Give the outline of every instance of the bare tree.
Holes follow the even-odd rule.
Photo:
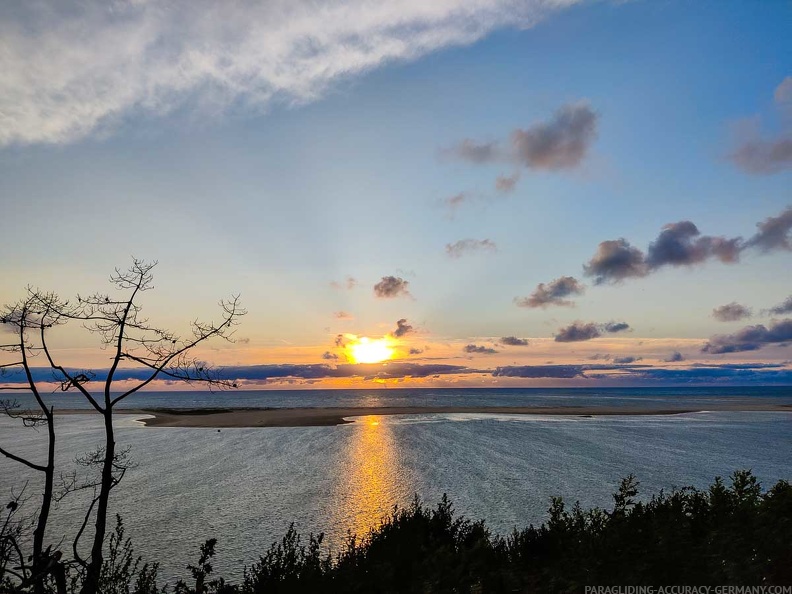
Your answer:
[[[11,399],[0,399],[0,410],[6,415],[20,421],[27,427],[45,426],[47,433],[47,450],[45,463],[38,463],[0,447],[0,454],[44,475],[43,489],[33,537],[32,564],[30,569],[35,593],[43,592],[44,568],[50,565],[49,553],[44,555],[44,538],[52,506],[55,471],[55,433],[53,408],[45,403],[34,376],[32,362],[43,352],[49,357],[46,341],[46,335],[48,330],[64,322],[78,311],[52,293],[37,292],[28,287],[27,297],[14,304],[5,306],[0,314],[0,323],[14,336],[6,344],[0,344],[0,351],[10,355],[11,360],[2,362],[0,369],[4,374],[13,371],[24,374],[24,384],[0,388],[29,391],[34,396],[37,410],[23,410],[16,401]]]
[[[246,312],[240,305],[238,296],[220,302],[221,319],[217,322],[192,321],[190,334],[182,336],[153,324],[141,314],[140,295],[154,288],[152,270],[156,264],[135,259],[128,270],[116,270],[109,280],[116,290],[113,294],[97,293],[84,297],[78,296],[75,304],[59,300],[55,295],[28,289],[28,301],[37,304],[36,313],[40,335],[37,351],[44,354],[50,369],[64,391],[79,392],[103,419],[104,444],[86,459],[86,464],[98,468],[100,476],[91,485],[95,492],[74,545],[75,559],[85,568],[81,594],[97,594],[100,580],[111,490],[119,483],[128,465],[124,452],[117,447],[113,423],[114,413],[119,403],[159,379],[203,384],[218,389],[237,387],[232,380],[223,378],[218,371],[191,354],[194,348],[212,338],[232,339],[234,327]],[[69,369],[57,363],[46,340],[47,331],[55,325],[74,321],[98,336],[103,347],[111,352],[109,370],[96,371]],[[32,351],[24,339],[29,322],[24,322],[18,343],[10,347],[23,354],[22,359],[11,364],[24,369],[29,385],[50,428],[54,411],[47,408],[40,396],[35,379],[25,355]],[[51,462],[39,466],[3,450],[4,454],[35,469],[47,472],[46,502],[49,507],[53,497],[54,466]],[[93,534],[90,556],[86,561],[80,558],[77,545],[87,526],[93,512]],[[2,322],[17,324],[16,319],[26,319],[11,307]],[[50,447],[54,453],[54,428],[51,432]],[[78,488],[76,484],[67,485],[66,491]],[[128,368],[134,368],[134,373],[128,373]]]

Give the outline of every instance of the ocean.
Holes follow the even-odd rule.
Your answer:
[[[394,506],[409,504],[416,494],[432,505],[446,492],[461,515],[485,520],[492,531],[505,534],[517,527],[543,522],[552,496],[563,495],[570,504],[609,506],[620,479],[633,472],[646,496],[674,486],[708,486],[716,475],[727,477],[735,469],[751,469],[767,487],[780,479],[792,479],[792,412],[703,412],[678,415],[602,417],[445,414],[363,417],[348,425],[321,427],[223,429],[144,427],[135,414],[118,414],[118,446],[127,447],[136,463],[112,495],[111,511],[122,515],[128,536],[144,559],[160,561],[163,578],[186,577],[185,564],[196,561],[199,544],[211,537],[219,539],[214,565],[220,575],[236,577],[293,523],[301,533],[324,531],[326,547],[338,551],[349,532],[363,534]],[[186,408],[320,406],[510,406],[620,406],[655,408],[682,404],[704,409],[710,404],[767,398],[778,404],[792,404],[792,388],[645,389],[364,390],[205,393],[199,392],[142,393],[129,399],[127,407],[179,407]],[[74,467],[75,458],[101,443],[102,430],[98,415],[58,416],[58,463],[65,471]],[[0,445],[35,459],[45,435],[0,417]],[[58,504],[49,530],[52,541],[74,533],[82,518],[85,498],[74,494]],[[6,496],[29,478],[20,466],[4,458],[0,460],[0,494]],[[53,395],[56,408],[83,407],[83,401],[73,396]],[[29,484],[28,494],[37,494],[35,483]]]

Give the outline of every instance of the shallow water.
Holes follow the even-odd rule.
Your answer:
[[[448,492],[458,511],[470,517],[486,519],[492,530],[500,533],[544,520],[551,495],[562,495],[585,506],[608,506],[620,477],[636,473],[646,494],[677,485],[707,486],[715,475],[727,475],[736,469],[749,468],[766,484],[792,477],[792,413],[720,412],[664,416],[618,417],[532,417],[513,415],[452,414],[363,417],[352,424],[334,427],[212,429],[144,427],[130,415],[119,416],[117,442],[128,447],[139,466],[129,472],[112,497],[112,511],[121,513],[138,552],[146,558],[161,560],[163,577],[183,576],[186,563],[195,561],[198,546],[209,537],[219,538],[215,567],[224,575],[236,575],[294,522],[301,532],[325,531],[327,544],[337,551],[347,531],[364,532],[395,504],[408,504],[415,493],[431,504]],[[100,443],[102,429],[95,415],[58,417],[59,463],[67,468],[75,457]],[[35,454],[44,435],[15,426],[7,419],[0,419],[0,441],[19,452]],[[84,502],[76,495],[60,503],[53,519],[51,535],[72,534],[81,517]],[[25,480],[19,466],[5,459],[0,460],[0,493]]]

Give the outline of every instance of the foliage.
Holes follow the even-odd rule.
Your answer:
[[[446,496],[435,508],[426,507],[416,498],[408,508],[396,508],[362,539],[350,534],[344,548],[334,556],[322,550],[323,535],[310,535],[306,546],[293,526],[245,571],[242,582],[236,585],[212,578],[216,539],[202,545],[197,565],[188,565],[195,587],[179,581],[173,594],[244,594],[320,592],[356,593],[497,592],[581,592],[586,585],[787,585],[792,583],[792,485],[782,480],[765,492],[750,471],[735,471],[728,486],[719,478],[706,490],[684,487],[640,500],[637,481],[632,475],[622,480],[611,509],[583,510],[578,503],[569,509],[561,498],[552,499],[547,522],[538,527],[530,526],[505,537],[491,535],[483,522],[457,517]],[[157,566],[139,565],[119,518],[103,568],[100,591],[109,594],[165,594],[156,584]],[[78,591],[78,579],[72,581],[72,590]],[[0,583],[10,577],[0,574]]]

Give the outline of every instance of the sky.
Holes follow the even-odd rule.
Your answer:
[[[792,47],[790,2],[511,0],[211,2],[207,0],[11,0],[0,5],[0,235],[2,239],[0,303],[14,303],[30,285],[69,296],[109,290],[108,274],[138,258],[156,262],[156,288],[141,301],[149,318],[182,333],[190,320],[217,317],[217,300],[238,293],[247,311],[231,343],[212,343],[198,352],[247,388],[792,384]],[[52,330],[54,350],[62,365],[99,370],[108,367],[108,354],[77,324]]]

